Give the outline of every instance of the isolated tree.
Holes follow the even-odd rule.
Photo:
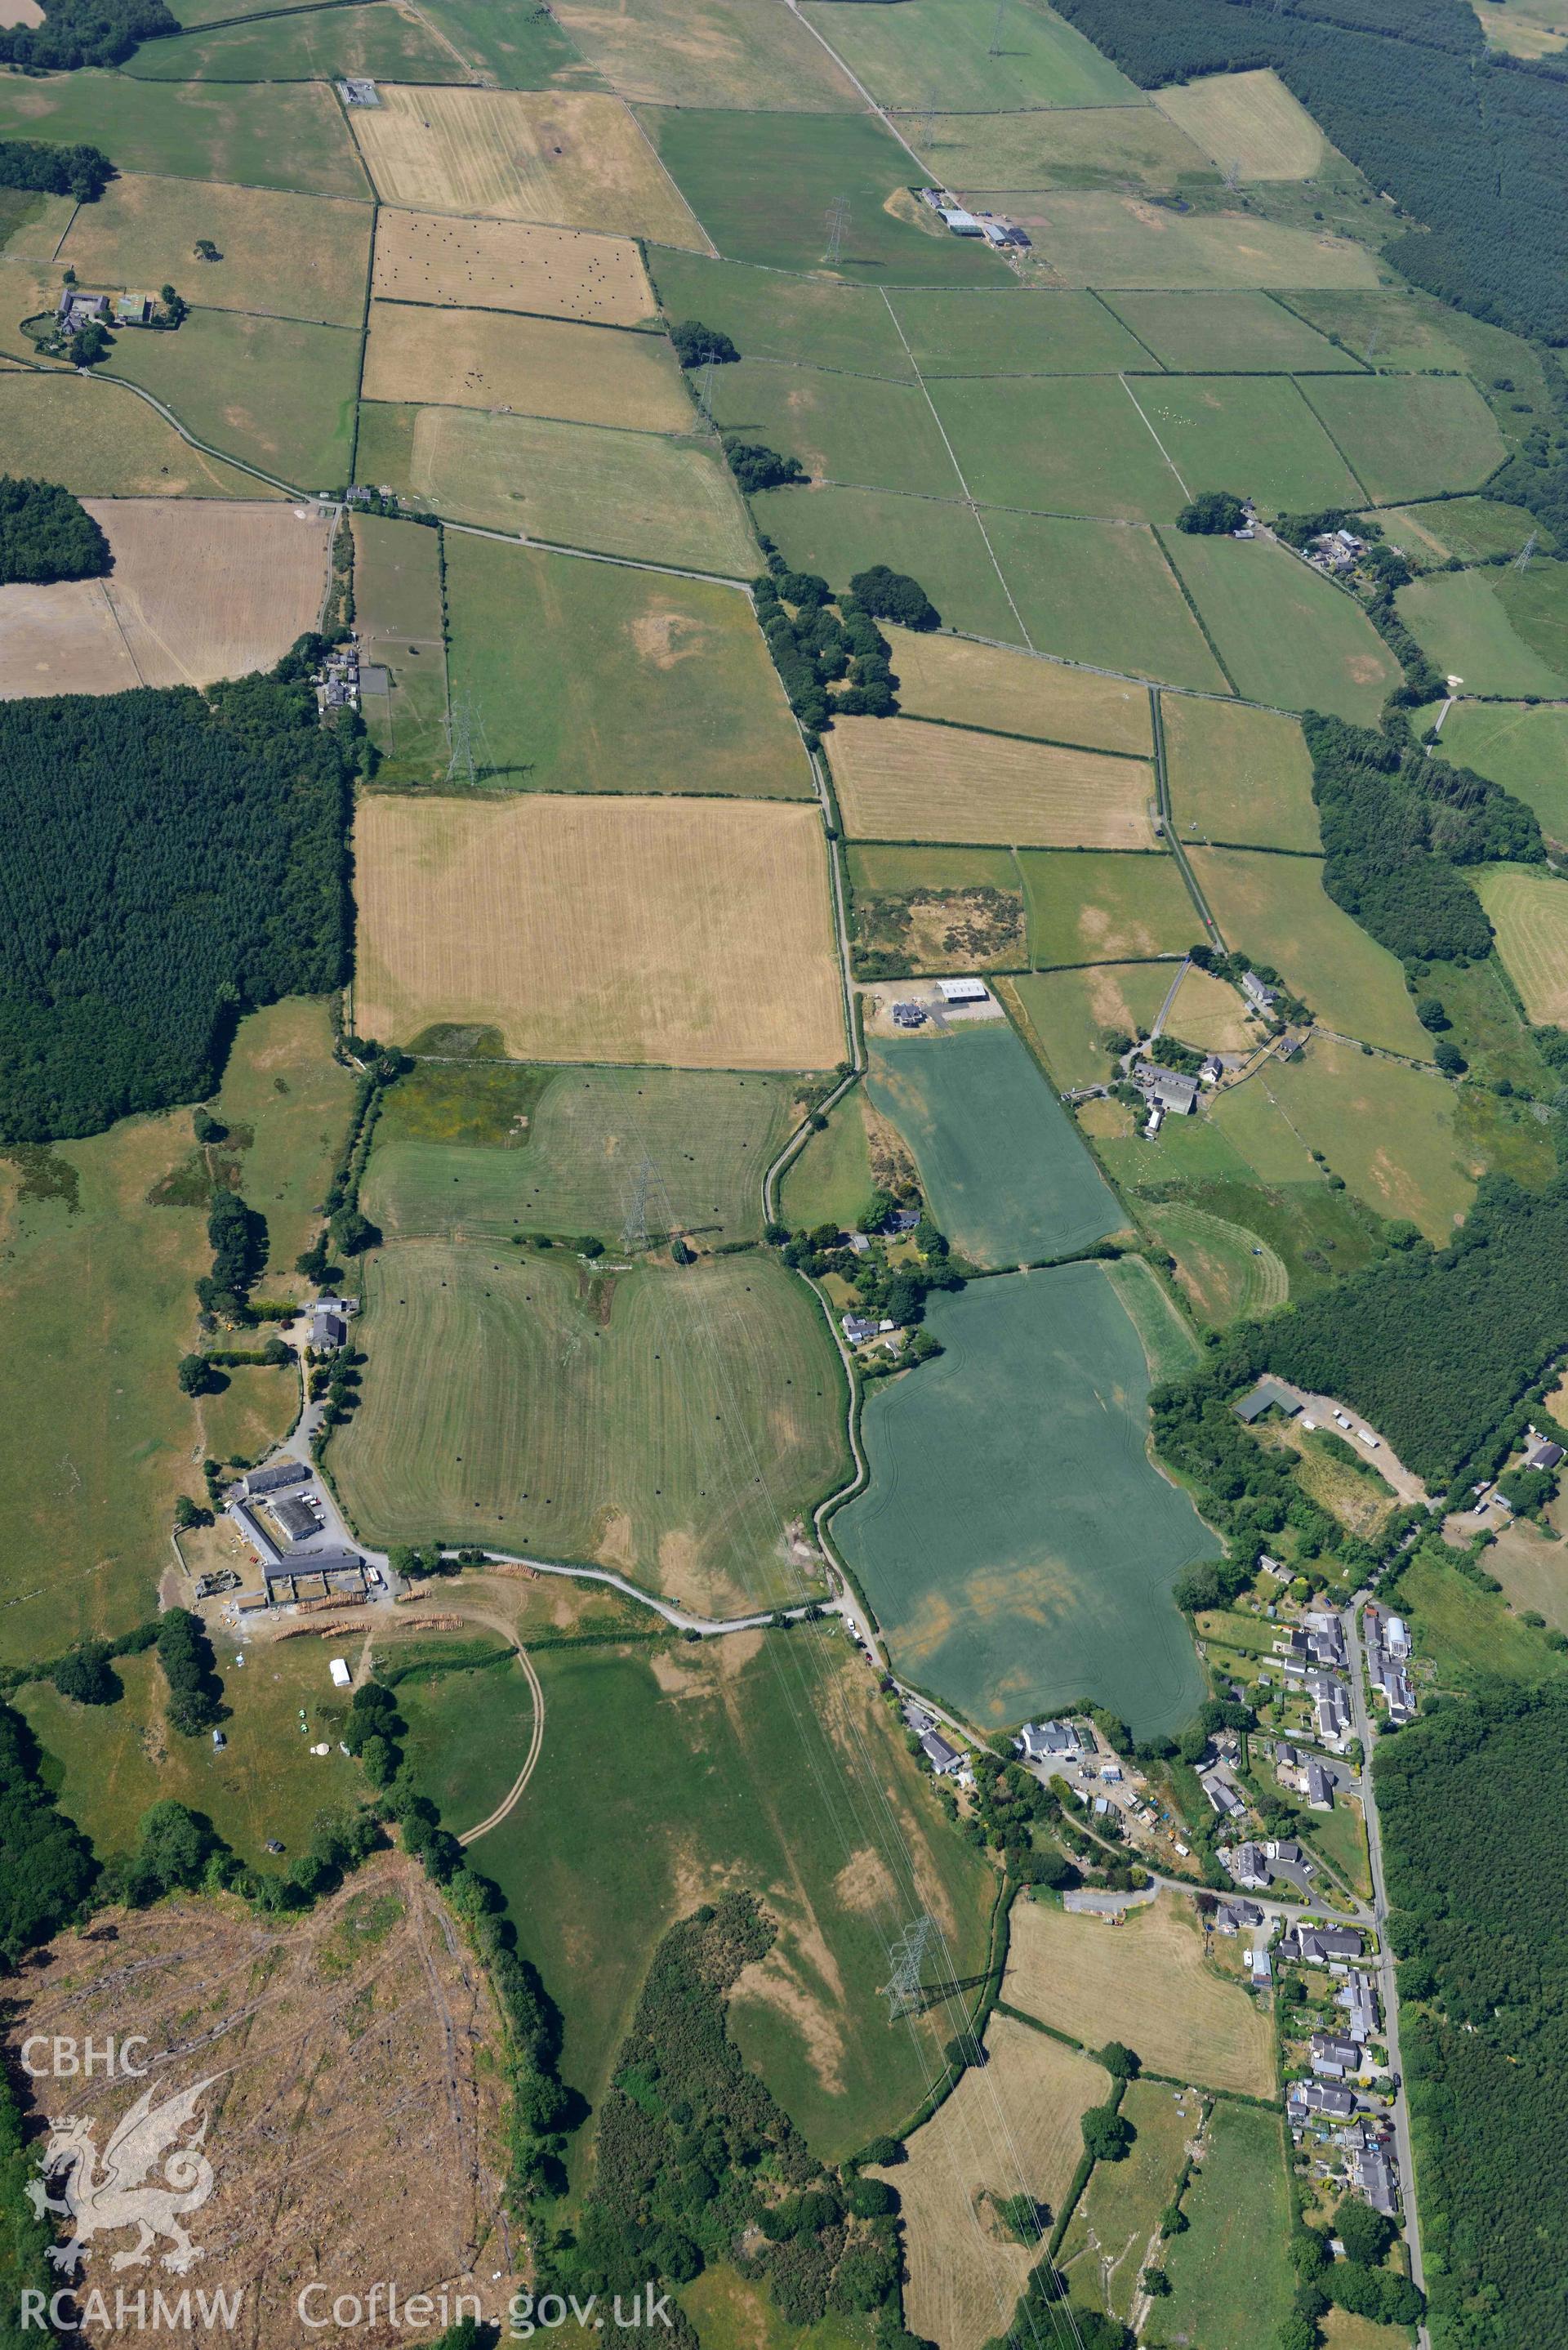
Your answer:
[[[182,1357],[178,1369],[178,1379],[181,1389],[186,1394],[193,1397],[206,1392],[212,1381],[211,1367],[204,1356],[192,1352]]]

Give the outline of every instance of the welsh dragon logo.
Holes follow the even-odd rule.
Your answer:
[[[166,2238],[173,2248],[161,2258],[162,2268],[182,2274],[204,2256],[182,2225],[182,2215],[198,2210],[213,2192],[214,2171],[202,2150],[207,2118],[196,2109],[216,2075],[153,2106],[154,2089],[147,2089],[116,2126],[100,2159],[90,2116],[53,2122],[40,2158],[41,2178],[31,2181],[26,2190],[37,2218],[54,2214],[70,2222],[69,2241],[48,2248],[48,2258],[65,2273],[71,2274],[88,2258],[88,2245],[95,2236],[133,2227],[140,2231],[135,2244],[112,2255],[112,2271],[148,2265],[156,2241]],[[57,2199],[47,2190],[54,2181],[62,2185]]]

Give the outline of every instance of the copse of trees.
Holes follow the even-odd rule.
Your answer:
[[[0,472],[0,586],[24,579],[37,586],[56,581],[99,578],[110,567],[108,539],[81,502],[56,482],[32,482]]]
[[[178,33],[182,28],[162,0],[48,0],[43,23],[38,26],[15,25],[0,29],[0,62],[55,71],[71,71],[86,67],[113,67],[124,61],[142,40]]]
[[[309,684],[255,677],[214,685],[205,695],[186,688],[0,702],[0,828],[8,848],[0,865],[0,1144],[98,1132],[120,1117],[210,1095],[240,1010],[291,993],[323,993],[344,978],[349,929],[345,835],[351,761],[335,733],[320,725]]]
[[[688,319],[671,326],[669,332],[682,369],[694,369],[710,361],[719,364],[731,364],[739,361],[741,353],[730,337],[695,319]]]
[[[173,1728],[186,1735],[195,1735],[216,1725],[224,1716],[222,1684],[216,1673],[214,1653],[201,1617],[182,1607],[172,1607],[158,1618],[156,1648],[169,1690],[169,1719]]]
[[[929,632],[940,627],[940,614],[919,582],[909,575],[895,572],[881,563],[852,576],[849,591],[867,614],[875,619],[889,619],[914,631]]]
[[[764,444],[744,442],[733,435],[725,435],[722,442],[725,456],[738,485],[748,494],[778,487],[804,484],[811,478],[794,455],[784,455]]]
[[[60,146],[36,141],[0,140],[0,185],[20,190],[72,196],[78,204],[96,201],[115,173],[115,166],[99,148],[86,143]]]
[[[1341,150],[1417,224],[1386,246],[1384,257],[1413,282],[1473,313],[1551,342],[1568,340],[1568,87],[1555,59],[1520,60],[1489,49],[1475,13],[1460,0],[1296,0],[1284,9],[1253,6],[1245,0],[1064,0],[1064,14],[1142,87],[1151,88],[1211,72],[1272,67]]]
[[[757,619],[794,714],[810,733],[819,733],[831,726],[835,715],[892,715],[898,709],[889,646],[857,597],[850,593],[838,598],[836,612],[829,582],[816,575],[790,571],[774,557],[776,567],[753,582]]]
[[[1245,510],[1241,499],[1229,492],[1212,490],[1199,494],[1180,509],[1177,520],[1179,528],[1189,535],[1228,536],[1242,526],[1245,520]]]

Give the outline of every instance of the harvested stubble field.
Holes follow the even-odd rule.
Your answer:
[[[1324,891],[1319,860],[1242,850],[1206,848],[1189,851],[1193,870],[1229,947],[1271,963],[1325,1024],[1358,1040],[1429,1061],[1432,1040],[1417,1021],[1402,968],[1394,955],[1369,937]]]
[[[735,484],[711,443],[464,409],[366,403],[360,411],[359,463],[369,478],[396,482],[447,518],[526,534],[544,542],[652,560],[734,577],[751,577],[757,556]]]
[[[444,541],[452,691],[466,698],[474,721],[475,747],[485,779],[510,788],[811,799],[811,768],[745,595],[717,582],[681,578],[451,533]]]
[[[1136,684],[941,634],[920,634],[896,629],[891,639],[901,706],[909,715],[1057,743],[1147,757],[1153,748],[1147,691]]]
[[[1558,879],[1516,868],[1494,868],[1483,869],[1476,883],[1486,911],[1497,932],[1499,951],[1523,1000],[1528,1018],[1538,1024],[1568,1024],[1568,890]]]
[[[815,1298],[774,1259],[745,1254],[602,1275],[564,1251],[495,1253],[495,1243],[407,1241],[386,1248],[369,1265],[361,1341],[369,1361],[361,1407],[334,1440],[333,1467],[354,1523],[367,1540],[484,1541],[533,1556],[601,1563],[703,1613],[746,1613],[810,1588],[805,1563],[793,1553],[788,1532],[845,1473],[844,1385],[838,1357]]]
[[[1365,376],[1359,374],[1305,385],[1302,389],[1374,501],[1384,504],[1479,487],[1510,453],[1490,410],[1469,377]]]
[[[362,391],[367,400],[510,411],[587,424],[675,434],[690,432],[697,419],[673,352],[663,338],[492,309],[443,307],[378,301],[371,304]]]
[[[1323,164],[1327,143],[1318,125],[1271,68],[1206,76],[1157,92],[1155,103],[1204,153],[1228,171],[1238,165],[1240,176],[1250,180],[1311,180]]]
[[[1198,1320],[1220,1326],[1244,1315],[1256,1315],[1284,1304],[1289,1293],[1289,1271],[1276,1253],[1259,1241],[1251,1230],[1179,1200],[1142,1205],[1141,1218],[1175,1261],[1177,1277]]]
[[[1218,373],[1355,369],[1355,359],[1265,292],[1238,291],[1117,293],[1109,306],[1162,365],[1177,372],[1209,371]]]
[[[351,124],[381,201],[408,207],[586,228],[705,251],[706,239],[628,109],[617,99],[602,94],[387,86],[376,109],[354,109]]]
[[[724,0],[562,0],[554,13],[590,63],[619,95],[632,100],[741,109],[859,110],[860,101],[850,81],[792,10],[724,5]]]
[[[180,497],[274,500],[282,494],[270,485],[196,451],[133,391],[65,372],[44,374],[16,370],[0,373],[0,445],[16,473],[59,481],[80,497]]]
[[[10,2049],[31,2032],[144,2036],[151,2048],[185,2050],[159,2065],[154,2097],[202,2086],[196,2109],[209,2119],[216,2183],[200,2215],[202,2291],[244,2293],[246,2337],[261,2350],[278,2350],[298,2338],[296,2302],[310,2245],[330,2241],[340,2275],[369,2278],[396,2271],[409,2292],[454,2290],[507,2293],[512,2282],[494,2283],[498,2241],[476,2266],[472,2247],[488,2238],[505,2187],[507,2116],[501,2022],[484,1973],[416,1863],[383,1853],[302,1920],[262,1920],[235,1900],[199,1901],[184,1895],[141,1912],[116,1912],[109,1941],[61,1935],[30,1969],[5,2026]],[[141,2082],[48,2082],[50,2116],[98,2115],[100,2144],[134,2102]]]
[[[1153,531],[1142,525],[990,509],[981,517],[994,558],[1002,567],[1010,593],[1009,636],[1024,629],[1035,651],[1120,671],[1159,683],[1223,693],[1228,684]]]
[[[599,325],[639,327],[656,317],[657,304],[637,244],[629,239],[509,221],[464,219],[387,207],[378,213],[372,292],[383,299],[530,312]]]
[[[996,2215],[993,2203],[1022,2193],[1057,2210],[1082,2153],[1081,2116],[1103,2101],[1110,2085],[1101,2068],[1087,2058],[1006,2015],[993,2015],[985,2034],[986,2065],[967,2070],[955,2091],[909,2142],[906,2161],[884,2175],[897,2189],[903,2211],[909,2274],[906,2291],[909,2326],[949,2350],[973,2350],[1004,2334],[1041,2244],[1017,2242]]]
[[[947,840],[1131,849],[1151,846],[1152,769],[1141,760],[901,719],[851,718],[836,721],[829,743],[830,761],[847,833],[866,838]]]
[[[361,938],[355,1011],[363,1033],[406,1040],[434,1022],[495,1023],[515,1057],[661,1063],[701,1067],[818,1069],[844,1054],[843,1015],[822,825],[815,808],[772,803],[525,795],[493,802],[369,797],[361,803],[355,837]]]
[[[611,1247],[641,1248],[673,1232],[691,1232],[707,1247],[761,1236],[761,1177],[797,1120],[793,1081],[754,1073],[599,1068],[545,1070],[509,1063],[421,1061],[388,1097],[363,1185],[367,1212],[392,1238],[511,1239],[518,1231],[603,1237]]]
[[[1200,933],[1201,926],[1175,860],[1168,855],[1025,851],[1019,857],[1027,899],[1031,960],[1045,967],[1134,961],[1182,953]]]
[[[1181,838],[1317,854],[1322,847],[1312,790],[1312,766],[1299,723],[1290,717],[1237,703],[1167,695],[1162,709],[1172,815]]]
[[[99,202],[78,208],[60,255],[85,286],[155,287],[171,280],[190,302],[207,307],[358,327],[362,317],[373,214],[368,203],[180,177],[129,173],[111,182]],[[218,261],[198,262],[192,253],[198,237],[218,247]]]
[[[75,691],[109,693],[144,685],[202,684],[274,664],[301,633],[315,627],[326,582],[329,532],[323,518],[286,504],[215,500],[173,502],[153,498],[88,502],[109,540],[115,568],[104,578],[38,587],[0,587],[0,696]]]
[[[1267,2098],[1275,2085],[1272,2037],[1268,2018],[1240,1986],[1206,1964],[1202,1933],[1192,1906],[1184,1896],[1163,1891],[1154,1902],[1128,1910],[1119,1929],[1096,1917],[1069,1912],[1044,1900],[1026,1898],[1015,1904],[1003,1996],[1009,2003],[1096,2046],[1116,2037],[1137,2050],[1146,2068],[1196,2085]]]
[[[1376,283],[1376,265],[1366,247],[1324,230],[1314,233],[1239,211],[1179,213],[1121,192],[1011,190],[987,192],[992,209],[1008,213],[1045,247],[1059,283],[1101,288],[1307,288],[1370,287]]]
[[[266,84],[230,91],[199,84],[149,84],[116,73],[86,69],[36,78],[0,77],[0,136],[65,142],[98,142],[123,172],[161,173],[254,188],[275,188],[369,200],[370,191],[337,98],[319,83]]]

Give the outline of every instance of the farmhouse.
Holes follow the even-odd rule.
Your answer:
[[[1080,1732],[1070,1723],[1056,1719],[1042,1723],[1025,1723],[1015,1743],[1016,1751],[1027,1761],[1071,1760],[1081,1752],[1085,1742]]]
[[[1337,2118],[1349,2119],[1356,2111],[1356,2099],[1351,2091],[1315,2079],[1292,2083],[1287,2093],[1287,2104],[1292,2120],[1299,2123],[1314,2113]]]
[[[339,1314],[328,1310],[325,1305],[318,1305],[312,1311],[309,1327],[308,1342],[313,1351],[319,1353],[335,1353],[342,1347],[347,1339],[347,1325]]]
[[[1216,1931],[1227,1935],[1234,1935],[1244,1928],[1252,1931],[1263,1924],[1264,1913],[1256,1904],[1238,1900],[1231,1902],[1221,1902],[1216,1909],[1214,1922]]]
[[[894,1003],[891,1012],[891,1018],[896,1026],[905,1029],[916,1029],[924,1024],[927,1017],[924,1007],[918,1002],[910,1000],[900,1000]]]
[[[1355,1929],[1331,1927],[1319,1928],[1301,1926],[1288,1929],[1280,1944],[1281,1956],[1305,1964],[1324,1964],[1361,1958],[1363,1951],[1363,1938]]]
[[[1189,1115],[1195,1111],[1199,1081],[1195,1077],[1170,1070],[1155,1064],[1141,1064],[1131,1071],[1133,1081],[1145,1094],[1152,1107],[1166,1114]]]
[[[935,1775],[940,1777],[956,1771],[961,1767],[963,1758],[937,1731],[931,1729],[921,1737],[919,1742]]]
[[[1275,1000],[1276,991],[1272,989],[1253,971],[1248,970],[1242,975],[1241,983],[1243,992],[1253,1007],[1261,1012],[1266,1012]]]
[[[1319,2077],[1339,2079],[1358,2074],[1364,2061],[1362,2050],[1354,2041],[1329,2033],[1314,2033],[1310,2038],[1309,2052],[1314,2073]]]
[[[60,331],[68,336],[86,325],[106,323],[109,310],[109,296],[104,294],[86,295],[67,286],[62,295],[57,313]]]

